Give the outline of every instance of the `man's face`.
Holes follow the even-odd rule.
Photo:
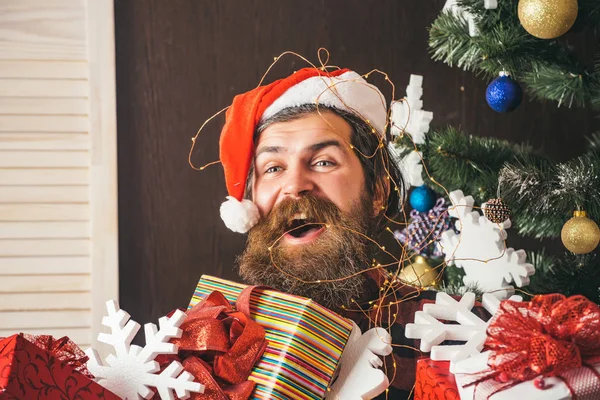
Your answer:
[[[253,200],[258,207],[262,217],[267,216],[275,206],[285,199],[297,199],[306,194],[329,200],[343,212],[349,212],[365,190],[364,174],[358,157],[350,147],[352,131],[350,126],[343,118],[330,112],[325,112],[320,115],[316,113],[289,122],[275,123],[269,126],[261,133],[256,148],[253,188]],[[287,236],[285,240],[290,244],[298,243]],[[311,237],[300,244],[306,244],[317,237]]]
[[[374,217],[373,201],[366,189],[363,169],[356,153],[351,147],[352,128],[343,118],[330,112],[325,112],[320,115],[316,112],[292,121],[271,124],[261,134],[256,145],[252,186],[253,200],[261,213],[261,220],[249,233],[247,249],[240,258],[240,274],[248,283],[268,285],[276,289],[311,298],[330,308],[336,308],[361,294],[364,278],[359,272],[369,267],[370,255],[370,244],[362,235],[372,230]],[[303,281],[318,281],[334,281],[316,284]]]

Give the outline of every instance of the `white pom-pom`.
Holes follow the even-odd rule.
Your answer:
[[[259,211],[256,205],[252,201],[245,199],[240,202],[235,198],[231,196],[227,196],[227,200],[220,206],[220,213],[221,217],[228,229],[238,233],[246,233],[259,221],[260,217]]]

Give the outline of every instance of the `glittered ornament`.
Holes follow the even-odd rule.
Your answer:
[[[426,212],[430,210],[434,205],[436,201],[436,194],[430,188],[425,185],[417,187],[411,192],[409,199],[410,204],[412,208],[420,212]]]
[[[492,222],[500,224],[504,222],[510,218],[510,214],[511,210],[509,206],[500,198],[495,198],[489,200],[484,204],[483,209],[485,217]]]
[[[585,211],[575,211],[573,217],[568,221],[564,225],[561,232],[561,240],[566,248],[573,253],[578,254],[586,254],[592,252],[598,245],[600,241],[600,229],[594,221],[588,218]]]
[[[518,16],[522,26],[527,32],[536,37],[542,39],[551,39],[559,37],[568,31],[574,25],[578,12],[578,5],[577,0],[520,0],[518,6]]]
[[[405,262],[403,268],[399,274],[399,279],[404,282],[411,285],[424,288],[427,287],[432,287],[436,285],[436,281],[439,274],[439,271],[432,268],[425,257],[418,255],[411,261],[409,260]]]
[[[437,243],[442,232],[452,229],[456,231],[455,226],[451,221],[444,198],[438,198],[434,207],[427,212],[422,213],[414,209],[410,211],[410,222],[404,229],[395,231],[394,236],[402,245],[406,246],[408,250],[427,257],[440,257],[444,255]]]
[[[486,99],[489,106],[494,110],[498,112],[509,112],[515,110],[521,103],[523,95],[520,85],[514,80],[510,76],[506,71],[500,72],[499,77],[493,80],[488,86],[486,92]]]

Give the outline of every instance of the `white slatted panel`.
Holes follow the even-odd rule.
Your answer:
[[[40,133],[22,132],[0,132],[0,150],[88,150],[91,146],[90,138],[88,133],[50,133],[44,132]]]
[[[91,271],[91,261],[89,257],[85,256],[65,256],[43,257],[37,256],[17,257],[6,257],[0,257],[0,273],[5,279],[9,275],[17,274],[30,275],[54,275],[83,274],[89,274]]]
[[[50,60],[69,61],[85,61],[87,57],[86,40],[86,19],[84,2],[79,0],[2,0],[0,4],[0,59],[7,60],[38,60],[45,61],[48,65]]]
[[[92,263],[91,180],[90,92],[87,27],[87,0],[1,0],[0,5],[0,337],[21,332],[69,336],[78,344],[92,344]]]
[[[90,225],[88,221],[83,221],[71,222],[73,221],[61,222],[44,221],[40,222],[5,222],[0,225],[0,239],[20,239],[49,238],[55,239],[60,238],[66,239],[73,238],[89,238],[90,234]]]
[[[22,97],[0,97],[0,114],[22,114],[26,113],[38,115],[82,115],[86,116],[88,113],[88,103],[86,98],[58,98]]]
[[[49,328],[45,327],[41,328],[30,328],[25,330],[13,329],[4,329],[0,326],[0,337],[6,337],[14,334],[17,332],[22,332],[39,335],[51,335],[56,338],[60,338],[67,335],[73,341],[84,349],[92,342],[92,333],[89,327],[79,328]]]
[[[88,203],[90,196],[89,188],[86,186],[79,186],[75,185],[67,186],[0,186],[0,203],[34,203],[39,202],[41,198],[46,203],[65,203],[69,202],[76,203]]]
[[[64,310],[85,310],[90,303],[90,295],[89,291],[83,291],[79,293],[72,293],[68,296],[64,296],[61,292],[55,293],[49,292],[45,293],[42,301],[37,293],[5,293],[3,297],[3,302],[0,306],[0,311],[14,311],[51,310],[61,309]]]

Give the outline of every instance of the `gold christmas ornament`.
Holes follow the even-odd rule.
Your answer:
[[[566,33],[572,26],[577,18],[578,10],[578,5],[577,0],[520,0],[518,6],[518,16],[521,23],[525,30],[535,37],[542,39],[554,39]]]
[[[408,284],[419,287],[432,287],[436,285],[436,281],[439,274],[439,271],[432,269],[425,257],[419,255],[412,260],[412,264],[408,259],[405,263],[404,267],[400,272],[399,279]]]
[[[483,209],[485,217],[492,222],[497,223],[502,223],[509,219],[511,210],[509,206],[500,198],[495,198],[487,201],[484,206]]]
[[[598,245],[600,241],[600,229],[594,221],[588,218],[585,211],[575,211],[573,217],[564,224],[561,233],[561,239],[565,247],[570,251],[576,254],[584,254],[592,252]]]

